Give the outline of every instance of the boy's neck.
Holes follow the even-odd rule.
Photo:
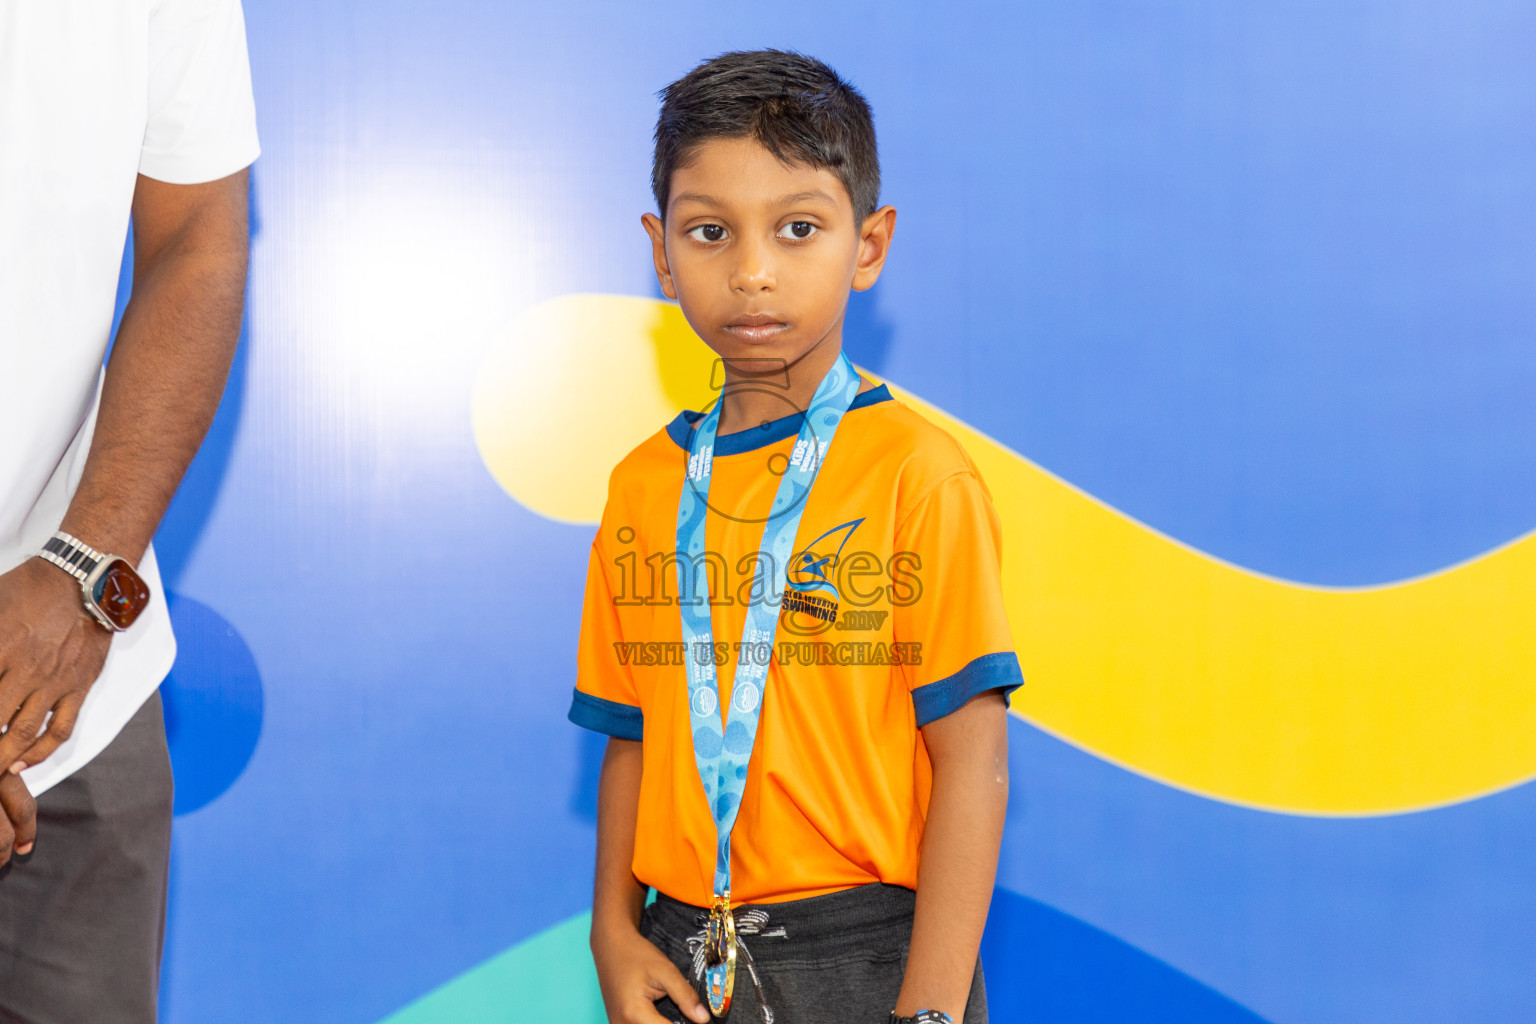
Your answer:
[[[721,398],[722,406],[717,432],[722,435],[749,429],[808,409],[822,380],[841,354],[841,339],[828,338],[790,364],[750,360],[724,360],[725,382]],[[861,392],[874,386],[866,379],[861,378]]]

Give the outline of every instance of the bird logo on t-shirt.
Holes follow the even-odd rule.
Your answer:
[[[803,550],[792,557],[786,574],[787,584],[780,612],[787,618],[799,613],[816,620],[812,629],[792,628],[796,633],[819,632],[837,620],[840,594],[828,571],[835,570],[844,549],[856,529],[864,521],[863,517],[832,527],[809,543]]]

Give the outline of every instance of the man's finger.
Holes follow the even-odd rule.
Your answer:
[[[21,675],[13,669],[9,669],[0,662],[0,730],[6,729],[30,692],[21,683]],[[0,731],[0,742],[3,742],[4,733]]]
[[[7,863],[11,856],[15,834],[7,814],[0,814],[0,867]]]
[[[659,956],[652,980],[665,990],[668,997],[691,1019],[706,1024],[711,1020],[712,1015],[689,982],[671,961]]]
[[[77,692],[70,692],[53,709],[52,717],[47,719],[45,732],[16,760],[28,767],[41,763],[54,753],[72,735],[85,695]]]
[[[18,761],[20,757],[33,743],[41,730],[49,709],[46,700],[41,694],[33,693],[10,720],[8,731],[0,739],[0,771],[10,770]]]
[[[30,852],[35,842],[36,834],[36,803],[24,781],[17,775],[6,773],[0,775],[0,807],[7,824],[12,829],[15,852],[25,855]]]

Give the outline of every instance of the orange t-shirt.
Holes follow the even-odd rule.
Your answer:
[[[884,386],[859,394],[836,432],[805,506],[794,550],[815,555],[795,561],[790,580],[824,579],[836,589],[834,601],[782,605],[757,735],[732,844],[732,902],[773,902],[812,896],[877,881],[914,888],[932,773],[919,727],[956,710],[975,694],[1022,684],[1000,588],[1000,526],[988,492],[969,456],[951,436],[893,398]],[[643,769],[633,868],[636,879],[686,903],[709,904],[717,838],[694,759],[677,591],[676,526],[690,427],[701,415],[686,412],[630,453],[611,474],[607,504],[590,556],[571,721],[613,736],[643,741]],[[715,643],[728,645],[718,672],[721,708],[728,710],[738,648],[767,516],[800,425],[797,415],[716,439],[706,531],[707,556],[695,578],[708,581]]]

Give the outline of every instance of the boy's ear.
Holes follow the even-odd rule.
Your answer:
[[[861,227],[860,245],[852,287],[856,291],[866,290],[874,285],[880,275],[889,252],[896,220],[896,211],[893,206],[885,205],[866,218]]]
[[[660,287],[667,298],[676,301],[677,297],[671,274],[665,246],[665,229],[662,220],[653,213],[642,214],[642,224],[649,236],[652,244],[654,265]]]

